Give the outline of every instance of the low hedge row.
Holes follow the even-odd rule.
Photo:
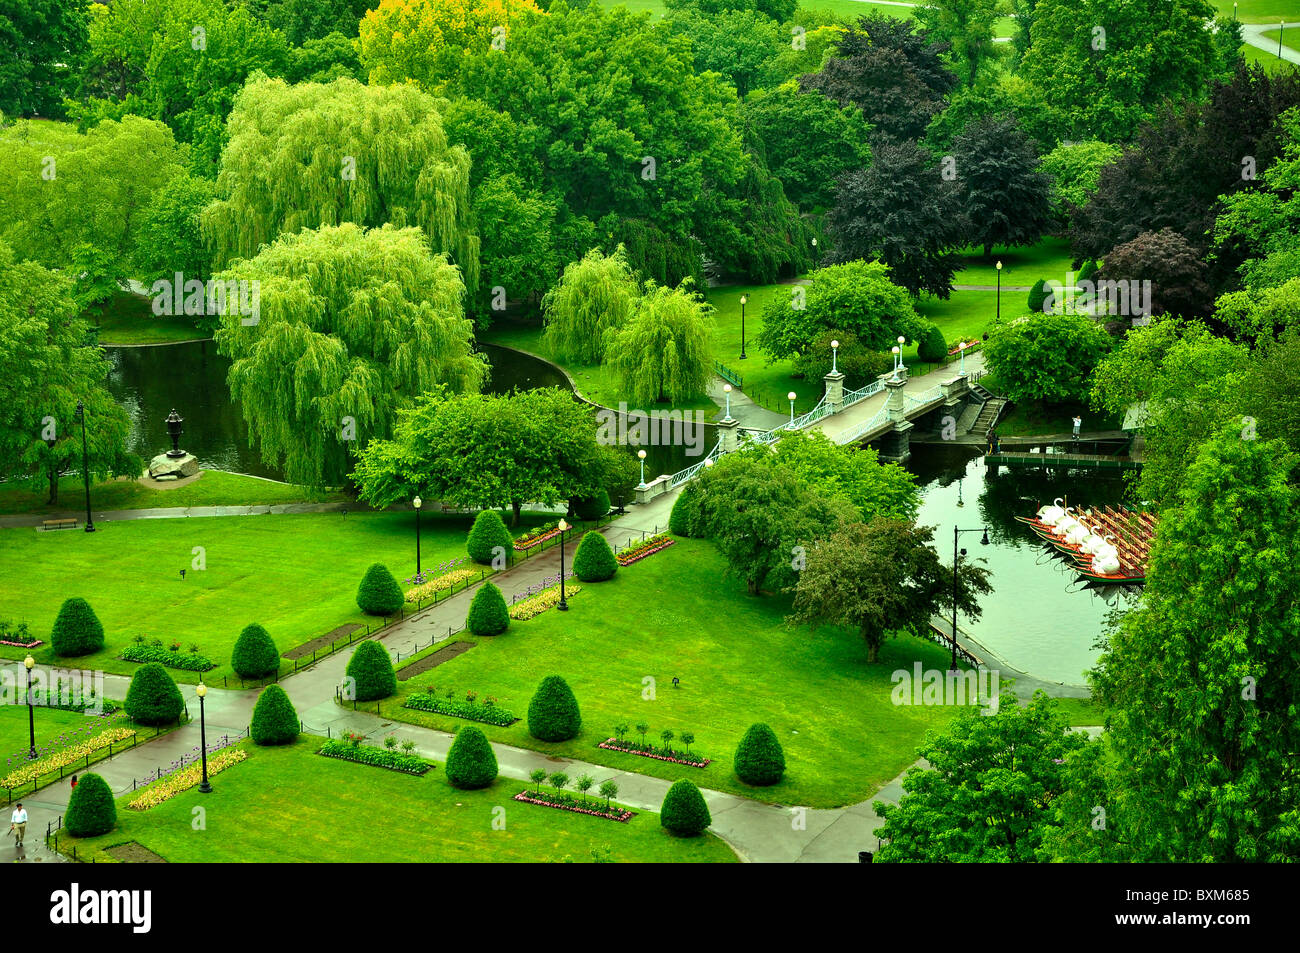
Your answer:
[[[375,746],[353,744],[343,740],[327,740],[318,751],[321,755],[379,767],[414,775],[422,775],[431,769],[431,765],[420,757]]]
[[[216,664],[199,653],[179,652],[147,644],[136,643],[127,646],[119,656],[122,660],[140,663],[156,662],[168,667],[182,670],[203,672],[215,668]]]
[[[437,713],[504,727],[508,726],[519,720],[510,710],[493,705],[480,704],[463,701],[440,698],[431,693],[417,693],[407,697],[404,707],[416,710]]]

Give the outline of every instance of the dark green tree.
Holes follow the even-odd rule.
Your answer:
[[[479,789],[490,786],[498,775],[498,763],[490,744],[480,729],[471,725],[465,725],[457,731],[447,757],[445,768],[447,779],[454,787],[462,789]]]
[[[985,258],[991,257],[994,246],[1011,247],[1030,245],[1038,242],[1051,224],[1051,180],[1039,167],[1039,157],[1033,144],[1010,116],[991,116],[976,121],[954,139],[953,148],[962,213],[967,225],[967,240],[983,247]]]
[[[66,599],[60,609],[53,626],[50,641],[54,653],[61,657],[76,657],[90,654],[104,649],[104,629],[90,605],[80,597]]]
[[[116,826],[116,806],[111,789],[100,774],[88,773],[81,776],[70,797],[63,819],[63,825],[67,833],[75,837],[93,837],[108,833]]]
[[[159,662],[143,664],[132,677],[124,704],[127,714],[137,723],[150,726],[161,726],[177,722],[185,707],[183,697],[169,673]]]
[[[466,626],[473,635],[480,636],[494,636],[505,632],[510,623],[507,606],[501,590],[491,582],[485,582],[475,594],[467,614]]]
[[[584,535],[574,555],[572,564],[574,575],[580,580],[586,582],[596,582],[611,579],[618,569],[618,564],[613,552],[604,536],[598,531],[590,531]]]
[[[733,768],[738,778],[746,784],[756,786],[769,786],[777,783],[782,779],[786,766],[783,750],[773,730],[765,722],[751,725],[736,748],[733,761]]]
[[[706,803],[698,787],[688,780],[680,779],[671,786],[665,797],[660,810],[661,826],[674,835],[684,837],[696,836],[704,832],[711,823],[711,816]]]
[[[402,606],[404,598],[400,587],[390,571],[383,564],[375,563],[368,568],[359,586],[356,597],[357,606],[366,614],[373,615],[387,616],[396,614]]]
[[[499,512],[494,509],[484,509],[477,514],[467,538],[467,551],[471,559],[485,565],[509,555],[513,552],[513,539]]]
[[[231,667],[241,678],[256,679],[267,677],[278,670],[280,662],[280,654],[271,637],[264,627],[256,623],[252,623],[244,628],[238,637],[231,655]]]
[[[353,699],[362,702],[386,698],[396,693],[396,678],[389,652],[378,642],[367,640],[361,642],[349,661],[345,675],[352,680]]]
[[[250,725],[250,735],[255,744],[260,746],[281,745],[291,743],[297,739],[301,726],[296,710],[284,689],[277,684],[272,684],[263,689],[255,705]]]
[[[569,740],[577,736],[581,730],[581,717],[577,701],[567,683],[559,675],[550,675],[541,682],[530,703],[528,711],[528,727],[530,735],[542,741],[555,742]]]

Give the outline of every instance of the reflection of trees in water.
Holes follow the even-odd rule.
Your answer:
[[[1000,467],[995,475],[992,468],[986,468],[983,489],[979,497],[979,509],[994,538],[1012,545],[1026,544],[1037,545],[1039,541],[1033,531],[1015,520],[1016,516],[1031,516],[1039,506],[1050,504],[1055,498],[1063,498],[1071,506],[1113,505],[1124,501],[1124,480],[1111,476],[1100,476],[1092,471],[1074,471],[1063,469]]]

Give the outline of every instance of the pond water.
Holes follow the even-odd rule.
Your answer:
[[[1045,679],[1078,685],[1098,654],[1094,645],[1109,610],[1132,599],[1131,592],[1083,588],[1061,560],[1050,558],[1033,533],[1013,519],[1060,495],[1083,504],[1119,502],[1124,483],[1117,477],[1006,469],[990,474],[977,450],[915,444],[909,466],[922,486],[921,522],[937,526],[936,544],[945,563],[951,559],[952,526],[990,529],[990,546],[980,546],[980,533],[963,534],[961,543],[972,557],[985,557],[995,587],[978,622],[960,622],[977,640],[1018,668]],[[211,341],[164,346],[107,349],[113,365],[108,388],[131,416],[130,448],[146,459],[171,447],[163,420],[174,406],[185,419],[181,446],[196,455],[202,467],[279,478],[249,446],[247,428],[239,408],[230,400],[225,379],[231,361],[217,353]],[[493,369],[489,392],[569,385],[564,375],[547,362],[508,349],[482,344]],[[649,446],[645,470],[648,480],[699,461],[680,446]],[[716,427],[708,426],[701,448],[706,452],[717,442]]]

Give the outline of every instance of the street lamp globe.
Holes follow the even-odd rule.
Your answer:
[[[558,522],[557,527],[562,532],[566,531],[572,527],[562,517]],[[644,451],[641,451],[641,455],[644,455]]]
[[[201,699],[205,697],[207,693],[207,685],[200,681],[196,687],[196,695]]]
[[[742,294],[740,298],[740,303],[743,305],[747,304],[747,295]]]
[[[414,497],[412,502],[415,509],[420,509],[422,505],[422,498],[418,495]]]
[[[25,668],[30,671],[34,668],[35,662],[34,658],[30,655],[27,655],[23,663]]]
[[[646,452],[644,449],[638,450],[637,457],[643,461],[646,457]]]
[[[1001,260],[1000,260],[996,262],[996,267],[998,271],[1002,270],[1003,266],[1003,264]]]

